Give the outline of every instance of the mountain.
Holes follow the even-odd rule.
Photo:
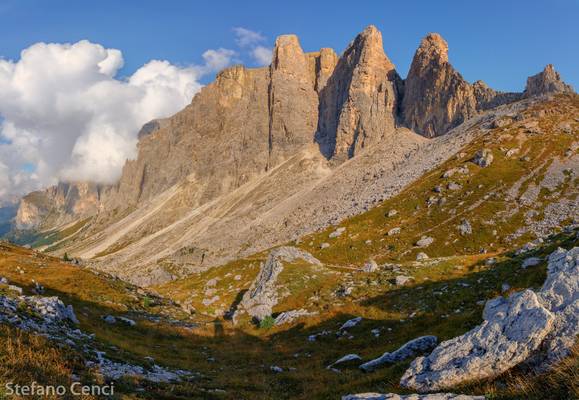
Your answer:
[[[370,25],[351,42],[341,56],[326,48],[309,54],[303,51],[295,34],[277,38],[270,67],[249,69],[239,65],[224,70],[195,96],[190,105],[172,117],[146,124],[139,134],[138,158],[126,162],[119,183],[109,186],[75,183],[65,184],[26,196],[21,202],[15,224],[20,236],[53,254],[67,253],[86,259],[98,267],[141,285],[163,282],[255,253],[323,228],[364,211],[401,191],[404,187],[446,160],[485,131],[483,124],[531,108],[536,97],[548,93],[574,93],[550,66],[537,76],[529,78],[525,93],[498,93],[479,81],[469,85],[449,62],[447,43],[437,34],[429,34],[421,41],[406,79],[402,80],[383,50],[381,33]]]
[[[223,71],[173,117],[148,122],[139,133],[138,157],[126,163],[118,184],[105,186],[81,182],[65,183],[27,195],[21,200],[10,236],[35,248],[25,249],[0,241],[0,398],[7,379],[44,384],[114,382],[118,397],[143,398],[261,399],[447,399],[480,400],[484,398],[554,400],[579,397],[577,385],[579,266],[579,98],[550,65],[528,80],[524,93],[500,93],[480,81],[467,83],[449,62],[447,43],[438,34],[429,34],[421,41],[405,81],[385,54],[379,30],[368,26],[339,56],[331,49],[305,53],[294,34],[277,38],[270,67],[251,69],[238,65]]]

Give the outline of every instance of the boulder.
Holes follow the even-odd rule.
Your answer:
[[[438,339],[436,336],[422,336],[408,342],[393,352],[386,352],[381,356],[375,359],[361,365],[360,368],[366,372],[370,372],[384,365],[402,361],[408,358],[417,356],[419,354],[431,350],[436,346]]]
[[[579,333],[579,246],[567,251],[559,249],[549,256],[547,278],[541,290],[537,292],[529,289],[515,293],[507,298],[499,297],[487,302],[483,314],[484,322],[463,335],[441,343],[429,356],[416,358],[403,376],[400,383],[405,387],[421,391],[433,391],[454,386],[469,381],[496,377],[515,366],[529,360],[539,369],[545,369],[569,354]]]
[[[271,251],[267,259],[266,263],[261,265],[260,271],[248,290],[244,295],[239,306],[251,316],[259,321],[266,317],[271,315],[273,307],[277,304],[278,299],[277,290],[277,278],[283,269],[282,261],[291,262],[297,259],[302,259],[311,264],[318,265],[322,263],[310,254],[306,252],[293,247],[286,246],[275,249]],[[234,315],[234,321],[236,320]]]
[[[339,365],[344,365],[348,364],[351,365],[351,364],[362,360],[360,356],[356,354],[347,354],[328,366],[327,369],[331,369]]]
[[[403,286],[410,282],[412,279],[411,277],[403,275],[398,275],[400,276],[396,276],[395,280],[395,284],[398,286]]]
[[[450,393],[417,394],[401,395],[389,393],[390,394],[368,393],[362,393],[360,394],[352,394],[342,397],[342,400],[485,400],[485,396],[458,395]]]
[[[377,271],[379,268],[378,264],[373,260],[368,260],[364,265],[362,269],[365,272],[369,273]]]
[[[458,227],[460,234],[464,236],[473,234],[472,233],[472,227],[470,223],[467,219],[463,219]]]
[[[347,321],[340,327],[339,331],[342,331],[353,327],[357,325],[362,321],[362,317],[357,317]]]
[[[427,247],[434,242],[434,239],[431,237],[427,236],[423,236],[416,242],[416,246],[421,247]]]
[[[539,257],[529,257],[524,260],[521,266],[523,269],[540,264],[541,260]]]
[[[343,234],[346,229],[345,227],[341,227],[339,228],[338,228],[334,231],[329,234],[329,238],[336,238]]]
[[[486,148],[478,151],[477,152],[474,157],[472,161],[477,165],[483,168],[487,167],[491,165],[494,159],[494,157],[491,150]]]
[[[400,234],[401,230],[401,228],[400,227],[396,227],[391,229],[387,232],[388,237],[389,236],[392,236]]]

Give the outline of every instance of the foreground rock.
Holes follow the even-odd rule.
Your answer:
[[[248,313],[250,316],[259,321],[272,314],[273,307],[278,303],[277,285],[277,278],[283,269],[282,261],[291,262],[297,259],[302,259],[311,264],[317,265],[321,265],[321,262],[308,253],[293,247],[280,247],[271,251],[267,259],[266,263],[262,265],[258,275],[247,292],[244,295],[240,305],[240,309],[233,317],[234,321],[237,319],[238,313],[242,310]]]
[[[441,343],[429,356],[417,358],[403,376],[400,385],[420,391],[433,391],[451,387],[464,382],[494,377],[526,361],[531,361],[534,366],[543,369],[569,355],[579,331],[579,246],[567,251],[559,249],[549,256],[548,277],[540,291],[526,290],[512,294],[509,298],[501,297],[488,301],[483,312],[484,322],[472,330],[461,336]]]
[[[390,394],[368,393],[362,393],[360,394],[353,394],[342,397],[342,400],[485,400],[485,396],[480,396],[458,395],[450,393],[443,393],[419,395],[420,394],[400,395],[389,393]]]
[[[423,353],[432,349],[436,346],[438,339],[436,336],[424,336],[411,340],[395,351],[391,353],[387,352],[375,359],[360,365],[360,369],[361,369],[367,372],[373,371],[378,368],[385,365],[401,361],[411,357],[415,357],[418,353]]]

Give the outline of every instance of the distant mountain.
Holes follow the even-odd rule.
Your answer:
[[[403,187],[452,156],[481,132],[480,123],[532,107],[531,98],[552,93],[575,93],[550,66],[529,80],[524,93],[498,93],[480,81],[470,84],[448,62],[448,45],[438,33],[424,37],[415,55],[406,80],[402,80],[383,50],[381,33],[371,25],[354,39],[341,56],[326,47],[315,53],[304,53],[295,34],[277,38],[270,67],[251,69],[238,65],[223,71],[192,100],[191,104],[174,116],[146,124],[139,135],[138,157],[126,163],[118,184],[102,187],[88,183],[69,183],[31,194],[22,199],[14,225],[20,230],[36,232],[35,245],[59,255],[64,252],[95,261],[96,265],[143,285],[165,281],[282,243],[360,213],[400,191]]]

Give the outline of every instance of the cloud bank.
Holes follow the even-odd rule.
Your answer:
[[[143,124],[152,119],[171,115],[186,106],[202,85],[198,80],[203,76],[228,66],[235,55],[234,51],[225,49],[209,50],[203,54],[204,64],[186,67],[178,67],[166,61],[154,60],[144,65],[126,79],[117,78],[117,74],[124,64],[121,51],[85,41],[72,44],[37,43],[22,51],[20,59],[16,61],[0,59],[0,198],[23,193],[53,184],[59,180],[72,181],[76,180],[111,183],[118,179],[125,160],[136,155],[137,132]]]

